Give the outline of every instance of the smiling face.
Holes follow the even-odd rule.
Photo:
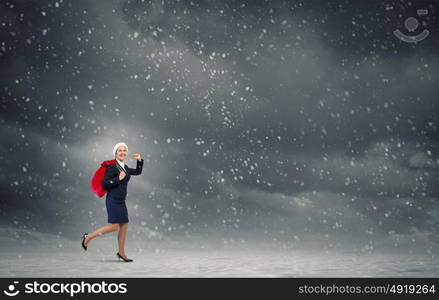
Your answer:
[[[116,152],[116,159],[118,159],[120,161],[124,161],[124,160],[127,155],[127,148],[125,146],[122,146],[118,147],[118,148]]]

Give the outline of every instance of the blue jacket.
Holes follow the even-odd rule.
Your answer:
[[[131,175],[139,175],[142,173],[143,165],[144,160],[142,158],[141,161],[137,161],[136,169],[129,168],[125,163],[125,169],[127,172],[127,174],[123,180],[120,180],[119,177],[120,172],[117,165],[108,165],[106,171],[104,178],[102,182],[102,186],[107,190],[107,197],[110,197],[122,200],[125,200],[127,193],[127,185],[130,179]]]

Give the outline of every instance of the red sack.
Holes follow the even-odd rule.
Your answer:
[[[107,190],[102,187],[102,182],[104,178],[106,170],[108,165],[112,165],[116,164],[116,160],[114,159],[112,160],[107,160],[102,162],[100,167],[97,169],[92,178],[91,183],[91,188],[92,190],[97,196],[102,197],[106,194]]]

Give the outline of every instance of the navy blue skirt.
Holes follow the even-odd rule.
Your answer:
[[[124,199],[120,200],[107,195],[106,200],[106,206],[108,218],[108,223],[127,223],[129,222],[128,217],[128,213],[125,201]]]

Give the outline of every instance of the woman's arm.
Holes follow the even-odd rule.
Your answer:
[[[133,175],[140,175],[142,172],[144,159],[140,159],[142,160],[137,160],[137,162],[136,169],[128,168],[128,167],[126,168],[128,173],[128,174]]]
[[[102,182],[102,186],[104,189],[108,189],[112,187],[117,186],[120,182],[119,176],[117,173],[115,177],[114,174],[114,169],[111,167],[113,166],[107,166],[106,172],[104,178]]]

